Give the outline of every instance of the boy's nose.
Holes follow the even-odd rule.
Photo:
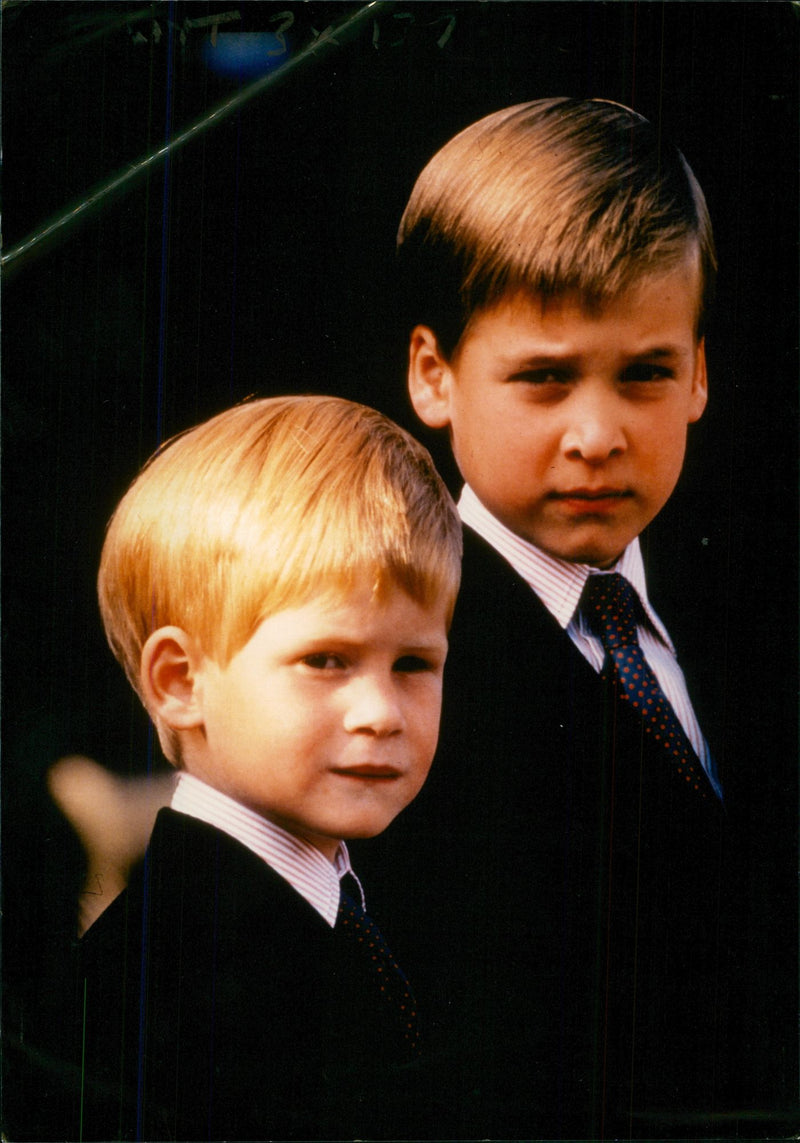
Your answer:
[[[621,413],[616,402],[611,399],[595,398],[576,404],[562,438],[562,450],[568,458],[582,460],[589,464],[601,464],[612,457],[623,454],[627,446]]]
[[[367,733],[382,737],[400,732],[403,728],[404,722],[401,706],[393,684],[390,680],[383,680],[372,677],[364,676],[354,680],[349,690],[349,700],[344,719],[345,730],[350,733]]]

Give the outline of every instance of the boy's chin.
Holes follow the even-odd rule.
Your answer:
[[[549,555],[569,563],[581,564],[603,569],[613,566],[622,555],[629,544],[640,533],[634,528],[610,527],[586,527],[581,529],[567,530],[556,530],[554,534],[532,537],[531,542]]]
[[[630,540],[619,543],[597,544],[556,544],[548,546],[541,544],[536,545],[548,554],[565,562],[586,565],[600,569],[606,569],[612,567],[624,552]]]
[[[648,521],[627,511],[617,510],[592,513],[587,511],[578,516],[558,510],[551,513],[539,514],[529,519],[524,514],[500,518],[513,532],[549,556],[568,563],[581,564],[602,568],[610,567],[617,561],[631,541],[635,538]]]
[[[604,553],[596,553],[590,554],[583,558],[578,559],[572,562],[584,564],[602,570],[606,570],[613,567],[617,562],[623,553],[626,546],[614,552],[614,554]]]
[[[343,836],[348,840],[367,840],[379,836],[394,823],[407,807],[409,803],[393,813],[379,819],[375,819],[351,826]]]

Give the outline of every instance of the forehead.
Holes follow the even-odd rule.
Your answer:
[[[454,355],[455,365],[465,350],[481,349],[488,354],[504,355],[515,350],[517,342],[541,341],[555,352],[575,339],[591,343],[601,337],[611,349],[612,343],[647,346],[648,341],[667,340],[696,343],[701,294],[701,275],[697,256],[691,255],[672,267],[639,274],[617,293],[605,298],[586,296],[574,290],[545,295],[525,288],[509,290],[495,302],[473,314]]]
[[[310,646],[331,650],[338,644],[366,647],[426,646],[446,649],[446,632],[449,608],[442,594],[425,601],[416,599],[400,587],[379,594],[365,581],[346,594],[318,595],[301,604],[288,605],[265,616],[241,651],[243,660],[254,654],[257,658],[264,649],[278,650]]]
[[[345,625],[359,619],[367,623],[390,610],[413,612],[424,622],[441,623],[451,608],[456,589],[446,561],[443,557],[430,567],[419,566],[394,568],[378,563],[357,567],[345,566],[338,575],[336,569],[310,583],[302,593],[289,595],[282,599],[279,606],[263,610],[262,620],[287,612],[304,612],[310,623],[332,626],[340,622]]]

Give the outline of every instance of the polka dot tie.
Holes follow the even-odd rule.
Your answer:
[[[403,1036],[410,1049],[415,1055],[419,1053],[419,1034],[416,1004],[411,986],[387,945],[381,932],[375,923],[355,900],[342,890],[337,920],[337,926],[345,937],[354,942],[361,954],[367,958],[376,984],[387,1005],[399,1014],[403,1029]]]
[[[660,744],[686,785],[705,799],[710,795],[710,783],[673,709],[645,658],[638,640],[636,618],[636,594],[629,582],[620,574],[589,576],[582,599],[581,610],[592,632],[600,639],[607,654],[601,677],[607,678],[609,667],[616,682],[618,696],[642,716],[645,733]]]

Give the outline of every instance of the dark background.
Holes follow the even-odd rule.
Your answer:
[[[445,446],[417,426],[405,397],[402,307],[393,278],[394,234],[415,176],[438,147],[467,123],[502,106],[545,95],[599,96],[624,102],[654,121],[684,151],[708,196],[721,263],[718,299],[708,331],[711,400],[705,419],[692,431],[685,478],[645,544],[675,600],[688,591],[729,634],[726,658],[706,665],[730,678],[729,703],[749,702],[738,668],[743,656],[762,657],[774,717],[796,727],[798,12],[788,3],[471,2],[378,4],[340,44],[302,55],[327,27],[361,8],[347,3],[32,3],[8,1],[3,8],[4,239],[7,258],[3,281],[3,739],[3,834],[7,1035],[17,1035],[19,1018],[71,932],[81,874],[78,846],[47,797],[43,775],[57,756],[73,751],[90,753],[121,774],[159,767],[143,716],[104,643],[93,592],[105,521],[135,472],[160,441],[252,393],[329,392],[374,404],[420,434],[452,480]],[[17,256],[15,250],[50,218],[167,142],[252,80],[212,72],[203,56],[204,16],[233,14],[218,33],[275,31],[291,15],[286,51],[299,66],[127,183],[126,192],[103,196],[50,239]],[[796,754],[752,759],[776,805],[776,829],[796,820]],[[782,858],[795,867],[794,829],[789,826]],[[787,916],[787,941],[795,939],[797,918]]]

